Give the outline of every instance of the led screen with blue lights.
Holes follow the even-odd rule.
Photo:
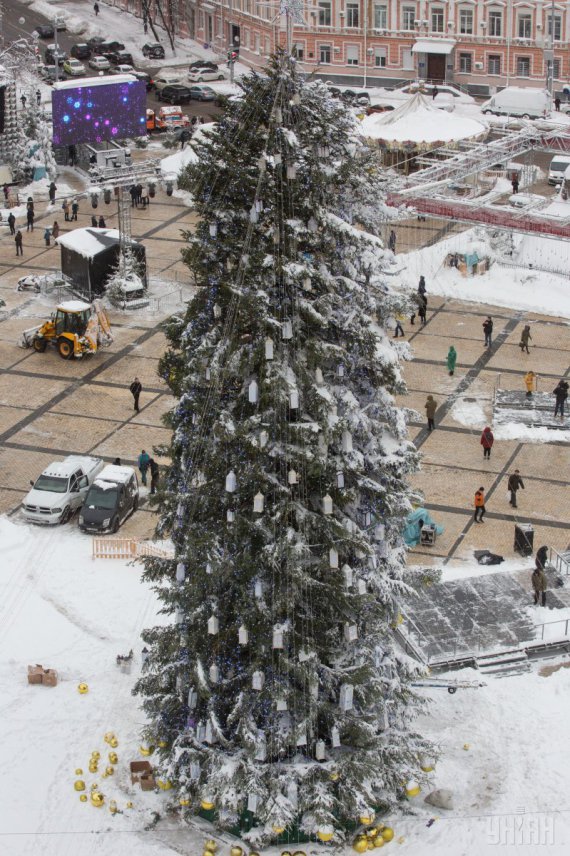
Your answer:
[[[146,135],[146,86],[143,81],[134,80],[129,82],[121,81],[59,89],[55,87],[52,96],[53,145],[68,145],[86,142],[96,143]]]

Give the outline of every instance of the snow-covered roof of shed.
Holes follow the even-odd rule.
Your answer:
[[[65,81],[62,81],[52,84],[52,90],[61,90],[87,88],[91,88],[97,86],[127,83],[133,83],[138,80],[133,74],[121,74],[110,77],[93,77],[77,78]]]
[[[90,259],[109,248],[119,243],[119,230],[112,229],[87,227],[73,230],[57,238],[57,243],[64,247],[73,251],[85,258]],[[136,246],[136,241],[132,240],[131,243]]]

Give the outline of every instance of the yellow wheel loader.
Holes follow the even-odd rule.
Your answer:
[[[63,359],[79,358],[86,354],[95,353],[99,347],[109,344],[113,341],[107,316],[99,300],[90,304],[77,300],[71,300],[60,304],[51,319],[45,322],[41,326],[24,331],[21,342],[21,347],[31,347],[37,352],[44,352],[50,342],[55,346]]]

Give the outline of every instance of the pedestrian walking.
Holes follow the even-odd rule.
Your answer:
[[[18,230],[15,235],[16,255],[20,255],[23,256],[23,238],[22,234],[20,230]]]
[[[517,500],[516,496],[519,489],[524,489],[524,484],[522,479],[520,476],[520,472],[517,468],[514,473],[509,476],[508,483],[508,490],[510,493],[510,498],[509,502],[512,507],[517,508]]]
[[[518,194],[519,190],[519,182],[518,175],[514,174],[511,182],[512,186],[513,194]]]
[[[480,487],[476,493],[475,492],[474,503],[475,510],[474,515],[474,523],[484,522],[483,517],[486,512],[485,504],[484,487]]]
[[[5,200],[5,202],[8,202],[9,196],[9,185],[6,183],[4,183],[3,188],[3,192]]]
[[[426,323],[427,311],[427,301],[425,296],[418,295],[419,300],[418,311],[418,315],[420,319],[420,326],[424,327]]]
[[[64,220],[69,223],[70,217],[70,207],[67,199],[64,199],[63,203],[62,204],[62,209],[64,213]]]
[[[38,88],[36,91],[36,98],[37,106],[41,106],[41,92]]]
[[[425,279],[423,275],[421,275],[419,280],[418,289],[417,289],[420,296],[424,297],[426,293],[426,286]]]
[[[155,494],[157,490],[159,481],[159,469],[158,464],[151,457],[149,466],[150,466],[151,481],[150,490],[150,494]]]
[[[60,228],[57,221],[54,221],[52,229],[52,234],[55,242],[57,240],[58,236],[59,236]]]
[[[51,232],[49,227],[46,227],[44,233],[44,239],[46,247],[50,247],[51,245]]]
[[[493,322],[491,316],[487,316],[486,320],[482,323],[485,339],[485,346],[490,347],[492,343]]]
[[[544,571],[546,564],[548,556],[548,546],[541,546],[538,550],[536,554],[535,561],[535,567]]]
[[[131,198],[131,207],[137,207],[137,190],[136,185],[133,184],[129,189],[129,191]]]
[[[51,205],[55,203],[55,199],[57,188],[57,187],[54,181],[52,181],[49,186],[48,192]]]
[[[72,203],[71,209],[72,213],[71,219],[75,221],[77,221],[77,217],[79,208],[79,204],[77,200],[75,198]]]
[[[531,398],[535,387],[535,380],[536,376],[533,371],[529,370],[524,377],[524,381],[526,388],[526,398]]]
[[[191,133],[188,129],[183,129],[181,133],[179,138],[180,144],[180,149],[183,150],[187,141],[189,140]]]
[[[519,345],[522,351],[526,351],[527,354],[530,354],[528,345],[529,340],[533,340],[530,331],[530,325],[526,324],[521,334],[521,339]]]
[[[93,8],[94,8],[95,16],[98,16],[100,11],[99,4],[96,2],[95,1]]]
[[[556,387],[553,391],[556,401],[554,414],[555,418],[558,414],[562,420],[564,417],[564,409],[565,403],[568,397],[569,384],[565,379],[561,379]]]
[[[390,250],[394,253],[395,253],[396,247],[396,234],[394,230],[395,229],[391,229],[389,236],[389,238],[388,245]]]
[[[150,463],[150,457],[147,452],[143,449],[140,454],[138,458],[138,467],[141,474],[141,478],[142,484],[146,486],[147,473]]]
[[[531,578],[534,597],[534,605],[539,605],[539,600],[541,606],[546,607],[546,602],[547,580],[544,570],[542,568],[536,567],[532,574],[532,578]]]
[[[394,338],[396,338],[400,335],[403,337],[405,334],[401,322],[403,319],[401,315],[397,315],[395,319],[395,327]]]
[[[16,220],[14,215],[11,211],[7,219],[7,220],[10,230],[10,234],[13,235],[15,234],[15,226]]]
[[[34,231],[34,210],[30,206],[27,210],[27,222],[26,231]]]
[[[490,427],[486,426],[483,430],[481,435],[480,442],[483,447],[484,459],[490,459],[491,454],[491,450],[494,442],[494,436],[492,431]]]
[[[20,99],[22,106],[23,109],[25,109],[27,100],[25,95],[23,93]]]
[[[435,427],[435,415],[437,407],[437,403],[434,399],[432,395],[428,395],[426,400],[425,407],[428,424],[428,431],[431,432]]]
[[[457,358],[457,354],[455,349],[453,345],[451,345],[448,352],[447,357],[447,368],[450,376],[453,376],[454,374]]]
[[[129,388],[134,400],[134,410],[139,413],[139,398],[142,391],[142,386],[138,377],[135,377]]]
[[[144,210],[148,205],[149,201],[148,189],[146,186],[142,186],[141,191],[141,202]]]
[[[560,111],[561,101],[559,97],[557,96],[554,101],[555,106],[555,110],[558,112]]]
[[[98,221],[96,215],[92,215],[91,218],[91,222],[92,228],[97,228],[98,226]]]
[[[104,218],[103,215],[100,215],[98,223],[98,228],[102,228],[102,229],[106,228],[106,223]]]
[[[432,100],[436,100],[435,99],[439,93],[437,86],[434,86],[432,92]]]

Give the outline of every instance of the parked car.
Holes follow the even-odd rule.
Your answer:
[[[102,56],[96,55],[91,58],[88,63],[90,68],[97,70],[106,70],[110,69],[110,64],[109,60]]]
[[[92,51],[96,53],[99,45],[106,42],[105,38],[101,36],[94,36],[87,40],[87,45]]]
[[[116,65],[112,71],[113,74],[133,74],[134,70],[133,66],[128,64],[119,64],[121,65]]]
[[[206,60],[197,60],[190,63],[189,67],[189,71],[191,72],[198,69],[208,69],[212,70],[217,71],[219,67],[217,63]]]
[[[36,27],[34,32],[37,34],[38,38],[46,39],[54,37],[54,28],[52,24],[47,24],[43,25],[39,25]]]
[[[125,45],[119,41],[113,40],[104,40],[98,44],[97,49],[97,53],[101,55],[105,55],[107,53],[121,51],[125,50]]]
[[[56,65],[43,65],[39,66],[38,72],[44,83],[51,86],[56,80]],[[66,74],[62,70],[58,68],[57,79],[59,81],[63,81],[68,79]]]
[[[47,466],[35,482],[30,481],[32,488],[23,500],[22,509],[24,517],[29,521],[43,524],[54,525],[67,522],[75,511],[82,506],[90,485],[105,465],[101,459],[88,456],[75,456],[71,455],[60,461],[56,461]]]
[[[109,53],[103,53],[109,60],[113,65],[123,64],[127,64],[133,66],[134,62],[132,55],[128,52],[124,50],[120,50],[116,51],[113,51]]]
[[[190,87],[191,97],[194,100],[202,101],[206,102],[215,100],[217,96],[216,92],[211,87],[207,86],[194,84]]]
[[[73,45],[70,50],[70,55],[75,58],[82,60],[91,58],[92,50],[87,43],[79,43]]]
[[[51,65],[55,64],[57,59],[58,65],[62,65],[68,57],[67,53],[62,48],[58,46],[57,51],[55,44],[49,44],[46,49],[44,55],[46,65]]]
[[[148,73],[133,69],[130,73],[134,76],[139,80],[145,83],[147,91],[150,91],[154,86],[154,81]]]
[[[65,72],[71,76],[80,76],[85,75],[86,69],[83,63],[76,59],[71,58],[66,60],[63,64],[63,68]]]
[[[207,68],[199,68],[190,71],[188,74],[188,80],[191,82],[197,82],[227,79],[227,73],[223,70],[219,68],[215,70]]]
[[[158,100],[173,104],[189,103],[192,98],[192,94],[190,88],[181,84],[170,84],[163,87],[158,94]]]
[[[139,493],[137,477],[134,469],[129,466],[107,465],[100,471],[87,492],[79,517],[79,526],[82,531],[91,532],[117,532],[121,524],[138,509]]]
[[[364,91],[357,91],[349,89],[341,91],[340,97],[346,104],[355,104],[365,106],[370,104],[370,97],[368,92]]]
[[[180,84],[183,82],[183,78],[180,72],[172,71],[168,70],[162,70],[157,73],[154,78],[154,86],[158,94],[165,86],[170,85]]]
[[[147,43],[143,45],[142,50],[143,56],[150,58],[157,59],[165,59],[165,52],[163,46],[159,43],[155,42],[153,43]]]

